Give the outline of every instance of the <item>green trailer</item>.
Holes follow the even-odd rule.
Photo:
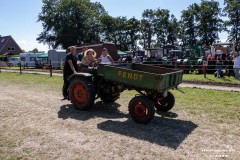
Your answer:
[[[182,77],[183,73],[182,70],[166,68],[156,66],[141,64],[133,64],[124,64],[112,65],[100,64],[96,67],[91,69],[89,73],[79,73],[72,75],[69,79],[70,83],[69,92],[69,98],[76,109],[84,110],[88,110],[94,105],[94,101],[99,98],[105,102],[114,102],[120,97],[120,93],[127,89],[128,90],[136,90],[139,94],[132,98],[128,106],[130,114],[134,121],[141,123],[146,123],[150,122],[153,118],[156,110],[166,112],[173,108],[175,103],[175,99],[173,95],[169,90],[177,87],[182,81]]]

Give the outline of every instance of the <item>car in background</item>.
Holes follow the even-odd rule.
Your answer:
[[[8,60],[8,65],[11,66],[20,66],[20,57],[10,57]]]

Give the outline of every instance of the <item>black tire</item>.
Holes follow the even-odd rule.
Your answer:
[[[135,96],[129,103],[129,113],[135,122],[145,124],[149,122],[153,119],[155,113],[154,104],[152,100],[147,97],[143,96]]]
[[[79,78],[71,81],[69,91],[69,97],[74,107],[79,110],[88,110],[93,107],[95,99],[95,96],[96,94],[94,86],[91,81],[87,80],[83,78]]]
[[[164,97],[160,96],[156,97],[156,99],[154,99],[155,107],[158,111],[166,112],[172,109],[175,103],[175,99],[173,94],[172,93],[168,91],[167,94],[167,96],[163,98]]]

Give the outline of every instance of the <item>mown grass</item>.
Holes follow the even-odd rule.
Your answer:
[[[37,88],[42,88],[46,90],[53,91],[60,91],[63,84],[63,78],[58,76],[54,76],[50,77],[49,75],[28,74],[10,73],[5,72],[1,72],[0,75],[0,81],[6,84],[12,84],[12,83],[24,86],[25,87],[31,86],[35,86]]]
[[[225,83],[236,84],[240,84],[240,81],[235,79],[233,76],[227,77],[229,76],[225,76],[220,78],[215,78],[213,74],[207,74],[205,79],[204,74],[196,74],[192,73],[194,74],[184,74],[183,76],[183,80],[187,81],[204,82],[219,83]]]
[[[229,76],[225,76],[221,78],[215,78],[213,74],[207,74],[205,79],[204,74],[200,74],[192,73],[189,74],[184,74],[183,77],[183,81],[187,81],[202,82],[218,83],[219,84],[224,83],[235,84],[239,84],[240,86],[240,81],[235,79],[233,76],[227,77]],[[49,69],[43,70],[44,69],[27,68],[24,69],[22,68],[24,71],[28,71],[45,72],[50,72]],[[3,69],[20,70],[19,67],[14,66],[12,67],[7,67]],[[60,69],[52,69],[53,73],[62,73],[62,70]]]
[[[233,119],[239,121],[240,119],[240,105],[239,101],[240,93],[238,92],[221,91],[213,90],[200,89],[182,88],[185,93],[180,92],[175,90],[172,91],[176,99],[176,109],[185,110],[194,115],[202,115],[212,117],[217,117],[214,119],[220,121],[223,119],[228,119],[232,120]],[[47,75],[28,74],[24,74],[20,75],[19,73],[8,73],[2,72],[0,75],[0,84],[9,84],[7,85],[15,84],[19,85],[25,88],[29,86],[37,88],[41,88],[41,90],[61,92],[62,87],[63,83],[62,77],[56,76],[51,77]],[[133,96],[138,93],[134,91],[127,91],[121,94],[121,99],[126,99]],[[190,76],[192,75],[187,75]]]
[[[181,89],[185,92],[184,93],[174,90],[173,92],[176,99],[176,103],[175,109],[178,110],[182,110],[186,111],[191,114],[199,117],[207,117],[207,119],[212,121],[221,123],[224,122],[230,122],[234,121],[234,122],[238,123],[240,119],[240,105],[239,101],[240,93],[238,92],[223,91],[213,90],[199,89],[183,88]]]
[[[175,105],[172,111],[180,116],[184,115],[187,116],[183,118],[193,121],[193,123],[201,122],[205,124],[213,125],[217,126],[223,124],[239,127],[240,113],[240,105],[239,101],[240,93],[238,92],[234,92],[211,90],[201,89],[181,88],[184,93],[174,90],[170,91],[175,95]],[[27,88],[28,86],[35,87],[37,91],[40,87],[39,91],[53,91],[57,93],[61,92],[62,85],[63,81],[61,77],[56,76],[50,77],[47,75],[23,74],[21,75],[18,73],[3,73],[3,71],[0,75],[0,85],[17,85],[23,88]],[[15,148],[18,144],[12,140],[7,140],[0,132],[0,159],[21,159],[21,155],[17,155],[11,152],[6,152],[6,149]],[[124,91],[121,95],[119,102],[121,103],[128,103],[129,99],[135,96],[138,93],[135,91]],[[232,128],[223,128],[228,134]],[[233,133],[237,136],[240,136],[238,131],[238,133]]]
[[[29,71],[44,72],[50,72],[50,70],[48,69],[44,69],[30,68],[24,68],[22,67],[21,69],[24,71]],[[9,67],[0,67],[3,69],[7,69],[20,71],[20,69],[21,68],[16,66],[13,66]],[[62,73],[62,70],[60,69],[53,69],[53,71],[52,69],[53,73]]]

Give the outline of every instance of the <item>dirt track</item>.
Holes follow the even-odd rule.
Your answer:
[[[151,123],[147,125],[143,125],[137,124],[130,119],[128,114],[127,107],[130,98],[123,98],[119,100],[114,104],[101,104],[101,102],[97,102],[93,109],[89,112],[78,111],[73,108],[68,101],[61,101],[61,94],[53,91],[51,92],[42,91],[40,88],[36,89],[32,87],[24,88],[17,85],[8,85],[0,82],[1,87],[0,98],[0,117],[1,121],[0,126],[0,140],[2,141],[0,147],[0,153],[3,159],[9,158],[9,156],[14,155],[19,158],[36,159],[137,159],[213,159],[223,155],[229,159],[237,159],[240,157],[239,150],[240,143],[238,135],[239,129],[232,124],[224,124],[216,126],[210,122],[207,123],[202,119],[187,115],[186,111],[178,111],[177,114],[173,111],[169,113],[157,115]],[[223,132],[226,126],[231,129],[231,132]]]

